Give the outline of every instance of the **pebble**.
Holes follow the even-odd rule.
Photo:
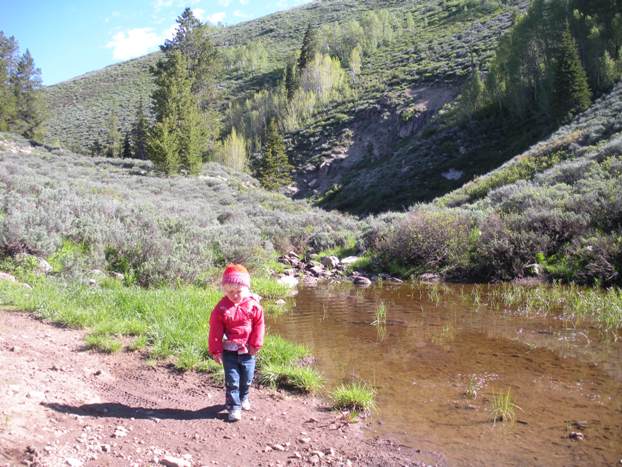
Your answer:
[[[585,437],[583,433],[579,432],[571,432],[569,436],[571,440],[572,439],[581,441],[585,439]]]
[[[78,460],[80,459],[72,458],[66,458],[65,460],[66,464],[70,466],[71,467],[79,467],[83,465],[82,461]]]
[[[160,459],[160,463],[168,467],[191,467],[191,462],[185,459],[172,456],[166,455]]]
[[[274,450],[281,451],[281,452],[285,451],[285,447],[280,444],[275,444],[271,446]]]
[[[309,437],[302,437],[298,438],[298,441],[303,444],[309,444],[311,442],[311,438]]]

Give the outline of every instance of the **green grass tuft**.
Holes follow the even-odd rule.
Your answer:
[[[369,411],[375,409],[375,390],[370,386],[365,383],[357,382],[353,382],[348,384],[343,384],[334,389],[331,394],[334,409],[345,409],[357,411]]]
[[[506,421],[512,423],[516,420],[516,409],[521,409],[515,403],[510,393],[510,388],[504,393],[494,394],[491,400],[489,409],[491,420],[495,423],[498,421]]]
[[[259,372],[258,380],[261,384],[307,393],[317,392],[322,387],[323,382],[319,374],[312,368],[274,363],[263,364]]]

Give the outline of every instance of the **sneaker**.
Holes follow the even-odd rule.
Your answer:
[[[228,419],[231,422],[235,422],[241,420],[241,410],[239,409],[233,409],[229,412]]]
[[[241,406],[242,410],[249,411],[251,408],[251,404],[249,400],[247,399],[245,399],[245,400],[241,402]]]

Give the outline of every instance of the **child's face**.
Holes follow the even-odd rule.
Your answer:
[[[240,303],[248,294],[248,289],[247,287],[234,284],[225,284],[223,287],[225,295],[235,304]]]

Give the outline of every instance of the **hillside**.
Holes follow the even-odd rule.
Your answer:
[[[542,276],[576,283],[609,285],[622,283],[622,126],[622,83],[618,83],[609,94],[600,98],[586,111],[542,141],[495,170],[428,204],[415,205],[406,213],[382,215],[371,221],[372,229],[366,233],[367,248],[373,252],[378,267],[399,272],[406,276],[432,272],[460,280],[508,280],[528,276]]]
[[[412,17],[414,29],[408,32],[398,25],[392,40],[378,45],[374,52],[366,55],[352,95],[321,108],[301,127],[286,134],[289,157],[297,165],[297,197],[312,197],[326,207],[359,212],[379,211],[406,206],[416,200],[427,200],[452,188],[474,173],[482,173],[515,154],[504,150],[487,163],[466,171],[459,181],[445,179],[440,174],[461,163],[454,161],[482,150],[480,142],[469,139],[471,129],[451,129],[436,136],[437,112],[456,97],[464,80],[474,65],[485,67],[501,35],[512,25],[514,12],[526,9],[527,1],[496,2],[367,0],[318,2],[237,25],[214,30],[213,39],[225,55],[237,47],[258,43],[268,51],[268,59],[261,69],[248,72],[224,66],[218,79],[218,105],[224,114],[229,102],[242,103],[262,89],[272,89],[281,78],[286,61],[299,50],[306,24],[344,28],[367,11],[384,11],[396,18]],[[111,115],[117,115],[122,132],[129,130],[139,100],[147,102],[153,88],[148,70],[160,54],[154,54],[96,71],[46,89],[47,105],[55,111],[48,124],[50,141],[81,152],[89,152],[95,142],[105,140]],[[386,190],[385,178],[404,181]]]
[[[238,260],[256,267],[265,267],[273,262],[279,251],[332,248],[343,244],[359,230],[360,224],[350,217],[310,207],[306,201],[293,201],[282,195],[262,190],[253,178],[212,163],[206,164],[201,175],[191,178],[180,177],[162,178],[153,174],[151,162],[132,160],[117,160],[84,156],[62,150],[33,146],[21,138],[0,132],[0,202],[3,207],[0,219],[0,248],[5,257],[27,252],[48,258],[62,273],[79,277],[83,272],[93,268],[124,273],[127,280],[149,285],[179,282],[200,282],[211,268],[220,268],[225,261]]]

